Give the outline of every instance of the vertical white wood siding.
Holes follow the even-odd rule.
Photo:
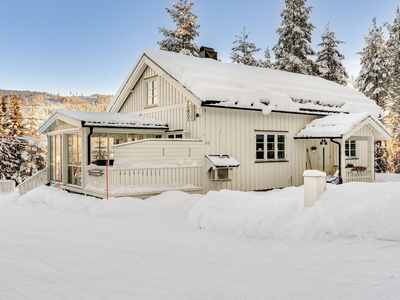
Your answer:
[[[294,139],[294,135],[317,117],[308,115],[277,113],[272,113],[266,116],[259,111],[240,110],[219,108],[207,108],[202,117],[205,124],[205,154],[228,154],[237,159],[241,164],[237,169],[232,171],[234,175],[231,182],[211,182],[209,173],[205,173],[206,178],[202,181],[206,190],[214,190],[227,189],[249,191],[291,186],[297,186],[303,184],[302,174],[306,167],[306,144],[313,142]],[[270,162],[260,163],[256,162],[256,130],[271,131],[285,131],[287,136],[286,145],[286,158],[289,162]]]

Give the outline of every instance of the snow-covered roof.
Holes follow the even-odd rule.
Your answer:
[[[380,107],[361,93],[354,90],[324,79],[316,77],[263,68],[230,63],[223,63],[212,59],[198,58],[170,52],[152,49],[145,49],[125,79],[110,105],[110,111],[116,102],[124,101],[125,99],[119,99],[125,89],[130,89],[126,85],[137,66],[143,57],[149,59],[187,89],[205,105],[223,107],[253,109],[262,110],[266,114],[272,111],[281,111],[316,114],[328,114],[342,112],[356,113],[361,112],[367,112],[376,117],[381,117],[383,113]]]
[[[239,167],[240,163],[234,158],[228,155],[206,155],[206,157],[212,165],[216,168],[226,168]]]
[[[381,122],[374,117],[367,113],[355,113],[353,114],[340,114],[327,116],[313,121],[310,123],[303,129],[295,135],[295,138],[303,139],[308,138],[341,138],[357,127],[360,123],[369,118],[375,121],[377,127],[384,132],[391,136],[390,132],[385,128]]]
[[[51,124],[55,117],[59,116],[63,116],[76,121],[83,122],[85,126],[102,127],[119,127],[142,128],[163,128],[167,129],[168,127],[167,123],[162,122],[149,118],[145,116],[141,116],[134,114],[110,113],[94,112],[72,111],[59,109],[52,112],[52,113],[44,122],[39,128],[39,132],[42,132]]]

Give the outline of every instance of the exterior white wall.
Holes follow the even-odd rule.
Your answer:
[[[248,191],[303,185],[303,172],[306,168],[306,144],[311,142],[300,140],[295,140],[294,135],[317,117],[308,115],[277,113],[272,113],[266,116],[259,111],[241,110],[207,107],[202,116],[205,127],[204,136],[205,154],[225,154],[230,155],[237,159],[241,165],[233,173],[232,181],[226,182],[211,182],[209,173],[205,173],[206,178],[202,181],[206,190],[214,190],[227,189]],[[287,162],[256,162],[256,130],[273,131],[283,131],[287,133],[286,148]]]
[[[157,74],[154,70],[149,67],[147,67],[140,78],[130,94],[118,112],[123,113],[128,113],[141,110],[147,106],[147,88],[146,84],[145,79],[157,76]]]

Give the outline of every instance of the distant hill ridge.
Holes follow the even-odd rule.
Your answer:
[[[114,95],[107,95],[95,94],[87,96],[82,94],[78,96],[78,93],[70,93],[70,96],[62,96],[44,92],[40,92],[25,90],[14,90],[0,89],[0,96],[4,94],[6,98],[10,98],[12,94],[16,94],[23,107],[23,111],[27,114],[32,110],[36,110],[36,113],[42,117],[47,117],[53,110],[58,109],[105,112]]]

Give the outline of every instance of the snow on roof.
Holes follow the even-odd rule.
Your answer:
[[[231,63],[223,63],[212,59],[198,58],[170,52],[152,49],[145,49],[122,84],[109,107],[109,111],[115,103],[140,60],[142,56],[146,56],[190,91],[204,104],[213,106],[255,109],[261,109],[266,114],[272,111],[282,111],[306,113],[327,114],[341,112],[348,112],[352,113],[367,112],[376,117],[380,117],[383,113],[379,106],[359,92],[335,83],[316,77],[257,67],[253,67]]]
[[[224,168],[239,167],[240,163],[234,158],[228,155],[206,155],[206,157],[212,164],[214,166],[217,168]]]
[[[93,112],[73,111],[58,109],[51,114],[39,128],[39,131],[41,131],[48,126],[51,119],[57,114],[62,115],[74,120],[86,122],[85,123],[86,126],[90,126],[99,127],[103,126],[114,127],[125,127],[140,128],[144,127],[155,128],[168,128],[167,124],[147,117],[134,114],[111,113]]]
[[[317,119],[308,124],[305,128],[295,135],[295,138],[340,138],[344,135],[348,133],[357,126],[363,121],[370,117],[374,119],[377,124],[390,135],[386,128],[381,124],[381,122],[373,117],[368,113],[355,113],[353,114],[340,114],[327,116],[323,118]]]

